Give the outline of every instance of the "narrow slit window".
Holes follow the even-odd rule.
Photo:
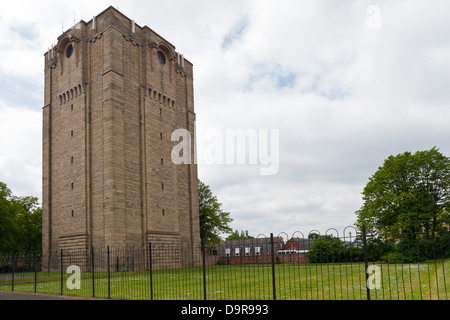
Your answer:
[[[166,210],[162,209],[162,216],[165,216],[165,211]]]

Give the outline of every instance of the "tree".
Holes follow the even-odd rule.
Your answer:
[[[450,159],[439,152],[436,147],[428,151],[419,151],[414,154],[407,152],[394,156],[390,156],[378,170],[369,180],[362,193],[364,202],[362,208],[356,212],[358,217],[357,224],[360,228],[365,224],[368,230],[392,229],[400,224],[405,232],[413,232],[421,225],[433,234],[438,224],[448,217],[450,206]]]
[[[235,240],[250,239],[254,239],[254,237],[249,235],[248,231],[247,230],[245,231],[241,230],[240,234],[237,229],[230,235],[225,239],[228,240]]]
[[[42,247],[42,210],[38,205],[38,199],[34,197],[15,197],[5,183],[0,182],[0,252],[23,252],[40,251]]]
[[[316,235],[311,238],[315,240],[309,249],[309,256],[310,262],[315,263],[324,263],[345,262],[345,249],[344,244],[339,238],[328,235]]]
[[[17,251],[30,252],[41,251],[42,247],[42,209],[38,205],[38,198],[32,197],[14,197],[12,201],[15,209],[16,235],[15,247]]]
[[[4,252],[12,250],[14,246],[14,235],[15,237],[14,219],[13,206],[11,202],[12,197],[12,193],[5,183],[0,182],[0,252]]]
[[[228,225],[234,220],[230,218],[230,213],[222,211],[222,204],[218,200],[216,196],[214,196],[209,186],[208,186],[199,180],[199,202],[200,224],[200,237],[207,243],[216,242],[220,241],[220,233],[229,233],[233,231]]]

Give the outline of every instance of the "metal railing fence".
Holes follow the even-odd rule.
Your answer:
[[[353,227],[346,228],[341,236],[336,229],[329,229],[324,235],[314,230],[306,235],[298,231],[290,237],[285,233],[242,240],[226,241],[219,244],[204,244],[148,243],[145,247],[107,248],[91,248],[87,250],[60,250],[43,253],[16,253],[0,254],[0,291],[12,291],[127,300],[448,300],[450,293],[450,234],[448,225],[443,224],[438,227],[407,231],[400,228],[389,232],[366,233],[365,227],[360,233]]]

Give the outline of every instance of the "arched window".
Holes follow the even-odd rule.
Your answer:
[[[73,44],[69,44],[66,49],[66,57],[69,58],[73,55],[74,49],[72,45]]]
[[[167,64],[166,63],[166,57],[162,51],[158,51],[157,54],[158,61],[163,65]]]

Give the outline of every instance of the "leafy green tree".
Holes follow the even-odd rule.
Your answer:
[[[209,186],[199,180],[199,202],[200,224],[200,233],[201,237],[206,243],[219,242],[220,240],[220,234],[233,232],[229,225],[234,220],[230,218],[230,213],[222,211],[222,204],[218,200],[216,196],[214,196]]]
[[[327,235],[316,235],[310,239],[314,239],[314,243],[312,244],[309,250],[309,254],[310,262],[315,263],[329,263],[342,262],[344,261],[345,253],[344,243],[338,238]]]
[[[394,156],[390,156],[378,170],[369,180],[362,193],[364,202],[362,208],[356,212],[358,217],[357,224],[360,228],[364,225],[370,230],[393,230],[401,225],[404,231],[413,232],[419,226],[423,226],[433,235],[438,224],[449,216],[450,202],[450,159],[439,152],[436,147],[428,151],[419,151],[414,154],[407,152]]]
[[[13,250],[14,246],[15,229],[14,222],[14,211],[13,206],[11,202],[12,197],[12,193],[5,183],[0,182],[0,252],[5,252]]]
[[[38,205],[38,199],[34,197],[15,197],[5,183],[0,182],[0,252],[23,252],[40,251],[42,248],[42,210]]]
[[[254,237],[249,235],[248,230],[245,231],[241,230],[240,234],[238,230],[236,230],[230,235],[225,239],[228,240],[235,240],[250,239],[254,239]]]
[[[13,202],[15,215],[16,229],[16,245],[15,243],[16,250],[24,252],[30,252],[41,251],[42,247],[42,210],[38,205],[38,198],[32,197],[14,197]]]

